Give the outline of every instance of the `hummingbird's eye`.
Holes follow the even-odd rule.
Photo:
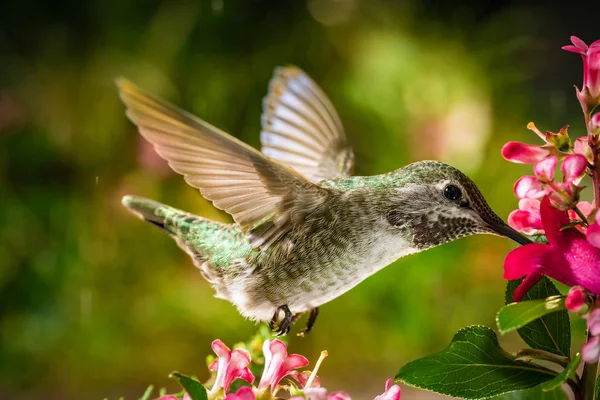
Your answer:
[[[456,186],[451,184],[447,185],[444,189],[444,196],[448,199],[452,201],[456,201],[460,199],[462,196],[461,190]]]

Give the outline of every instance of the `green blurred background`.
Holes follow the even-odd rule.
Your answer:
[[[531,168],[502,161],[500,146],[508,140],[537,141],[524,126],[533,119],[542,130],[556,131],[569,122],[574,135],[583,135],[581,117],[572,85],[581,83],[581,59],[560,49],[574,33],[589,43],[600,37],[593,2],[570,2],[558,8],[525,6],[522,2],[435,1],[331,0],[290,1],[74,0],[8,0],[0,4],[0,399],[63,399],[138,398],[149,383],[176,391],[177,385],[166,377],[174,369],[204,378],[208,376],[204,361],[213,339],[219,338],[231,345],[252,335],[258,326],[243,319],[229,303],[213,298],[213,291],[170,237],[129,214],[119,203],[123,194],[142,195],[214,219],[229,221],[228,216],[214,208],[157,157],[126,119],[112,81],[121,74],[257,147],[259,143],[261,101],[275,65],[298,64],[325,89],[337,108],[357,154],[356,173],[363,175],[383,173],[420,159],[435,159],[455,164],[476,181],[494,209],[504,218],[517,205],[512,193],[513,182]],[[330,390],[346,390],[357,399],[372,398],[405,362],[444,348],[458,329],[468,324],[494,325],[494,314],[504,301],[503,257],[514,245],[496,236],[471,237],[399,261],[369,279],[350,292],[322,307],[315,331],[306,338],[290,337],[290,350],[315,361],[322,349],[330,351],[319,375]],[[406,389],[403,398],[430,398],[436,396]],[[510,350],[519,348],[518,338],[510,335],[503,339]]]

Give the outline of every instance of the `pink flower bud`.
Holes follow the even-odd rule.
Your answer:
[[[579,286],[572,286],[565,300],[565,305],[568,310],[574,312],[578,312],[582,310],[586,303],[587,297],[587,293],[583,287]]]
[[[517,142],[508,142],[502,147],[501,154],[506,160],[517,163],[534,164],[542,160],[550,154],[549,150],[543,148],[538,146]]]
[[[582,348],[582,358],[584,362],[589,363],[593,363],[598,362],[600,355],[600,336],[595,336],[590,339]]]

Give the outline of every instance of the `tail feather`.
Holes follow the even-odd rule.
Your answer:
[[[176,235],[178,232],[178,225],[176,222],[177,218],[186,217],[187,213],[169,206],[159,203],[155,201],[140,197],[127,195],[122,198],[122,204],[133,212],[137,216],[158,227],[168,233]]]

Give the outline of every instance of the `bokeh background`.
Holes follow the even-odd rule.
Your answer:
[[[380,0],[241,1],[130,0],[10,0],[0,3],[0,399],[95,399],[138,398],[149,384],[175,391],[178,385],[166,377],[174,369],[206,379],[205,361],[212,339],[219,338],[231,345],[252,335],[258,326],[241,318],[229,303],[213,298],[213,292],[186,256],[167,235],[128,214],[119,201],[123,194],[142,195],[216,220],[229,221],[228,216],[214,208],[159,159],[126,119],[113,82],[121,74],[253,145],[259,146],[261,101],[275,65],[296,64],[308,72],[326,91],[338,109],[357,155],[356,172],[362,175],[383,173],[420,159],[435,159],[454,164],[474,178],[496,212],[505,218],[517,203],[512,193],[513,182],[531,169],[502,161],[499,148],[508,140],[537,141],[525,124],[534,120],[540,129],[555,131],[569,123],[574,134],[581,136],[583,124],[572,84],[581,84],[581,59],[560,49],[573,33],[589,43],[600,37],[593,2],[569,2],[560,6],[528,6],[519,1],[395,2]],[[315,331],[306,338],[290,337],[290,351],[306,355],[313,363],[324,348],[330,353],[319,374],[330,390],[346,390],[359,400],[382,393],[384,382],[408,361],[444,348],[458,329],[468,324],[494,325],[494,316],[504,299],[503,256],[515,245],[502,238],[484,236],[468,238],[401,260],[372,277],[347,294],[322,307]],[[432,394],[405,389],[404,398],[435,398]],[[517,336],[502,338],[509,350],[520,348]]]

